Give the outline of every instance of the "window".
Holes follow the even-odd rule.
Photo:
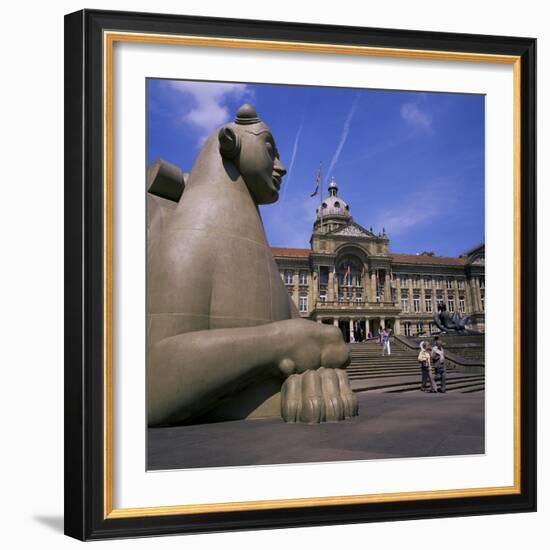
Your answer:
[[[464,279],[458,279],[457,283],[458,287],[458,289],[463,290],[464,290],[465,286],[465,284]]]
[[[407,276],[405,275],[400,275],[399,277],[401,287],[402,286],[407,286]]]
[[[285,270],[284,275],[284,281],[286,285],[292,285],[293,281],[293,272],[289,270]]]
[[[438,294],[436,298],[437,304],[438,307],[443,305],[444,302],[443,297],[441,294]]]
[[[462,313],[466,312],[465,311],[465,301],[464,296],[459,296],[459,311]]]
[[[411,324],[408,322],[407,322],[403,324],[404,330],[404,334],[407,336],[411,336]]]
[[[416,330],[418,335],[421,335],[424,331],[423,323],[421,322],[417,323],[416,324]]]
[[[440,289],[441,287],[441,279],[440,277],[436,277],[435,280],[435,285],[436,289]]]
[[[408,295],[402,295],[401,300],[401,307],[404,313],[405,312],[409,312],[409,304]]]
[[[327,294],[326,290],[321,290],[319,297],[321,303],[325,303],[327,299]]]
[[[362,303],[363,301],[363,297],[361,292],[357,292],[355,296],[355,301],[358,303]]]
[[[453,279],[451,278],[447,278],[446,281],[446,288],[448,289],[452,289],[453,287]]]
[[[300,293],[299,298],[299,311],[303,313],[308,311],[308,298],[307,293]]]
[[[450,313],[451,311],[451,313],[455,311],[454,297],[449,297],[448,300],[448,304],[447,308]]]
[[[420,296],[416,294],[414,295],[413,296],[413,306],[414,312],[419,312],[420,310]]]
[[[308,283],[308,272],[306,271],[300,271],[300,276],[299,274],[300,280],[300,285],[307,285]]]
[[[429,324],[429,331],[430,335],[436,332],[436,327],[435,323],[431,322]]]
[[[418,276],[414,276],[413,283],[414,281],[414,288],[419,288],[420,286],[421,281],[421,277],[417,275]]]
[[[432,306],[432,300],[431,295],[426,295],[425,300],[425,311],[429,313],[430,313],[433,311]]]
[[[391,299],[392,303],[395,303],[397,300],[397,289],[393,288],[391,288]]]

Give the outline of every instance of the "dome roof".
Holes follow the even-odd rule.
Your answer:
[[[344,200],[337,196],[338,187],[333,177],[328,188],[329,192],[329,196],[323,201],[320,207],[316,209],[317,219],[333,216],[337,216],[351,219],[351,215],[349,207]]]

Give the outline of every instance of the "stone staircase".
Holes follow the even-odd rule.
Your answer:
[[[418,364],[418,351],[407,348],[392,337],[391,342],[391,356],[382,355],[382,349],[375,340],[350,345],[351,353],[351,363],[347,369],[353,392],[402,393],[420,391],[420,368]],[[470,374],[456,371],[447,366],[447,392],[472,393],[484,391],[485,387],[485,378],[483,373]]]

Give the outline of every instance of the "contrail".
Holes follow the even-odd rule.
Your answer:
[[[326,173],[325,180],[325,185],[332,174],[333,170],[337,162],[347,139],[349,133],[352,120],[358,104],[359,97],[359,93],[357,93],[353,102],[350,110],[344,124],[339,143],[333,156],[328,169]]]
[[[291,159],[289,166],[287,175],[285,179],[286,180],[283,186],[283,195],[280,204],[285,201],[286,193],[287,189],[290,183],[294,164],[297,153],[300,136],[303,128],[304,122],[304,118],[302,118],[300,125],[296,134]]]

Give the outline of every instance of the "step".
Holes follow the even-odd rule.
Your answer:
[[[378,390],[383,391],[387,390],[387,393],[396,393],[401,391],[405,391],[419,387],[420,383],[419,376],[413,380],[402,380],[401,383],[372,385],[352,388],[354,392],[371,391],[376,391]],[[465,384],[466,380],[462,379],[447,379],[446,385],[448,390],[467,388],[481,385],[480,380],[473,380]]]

